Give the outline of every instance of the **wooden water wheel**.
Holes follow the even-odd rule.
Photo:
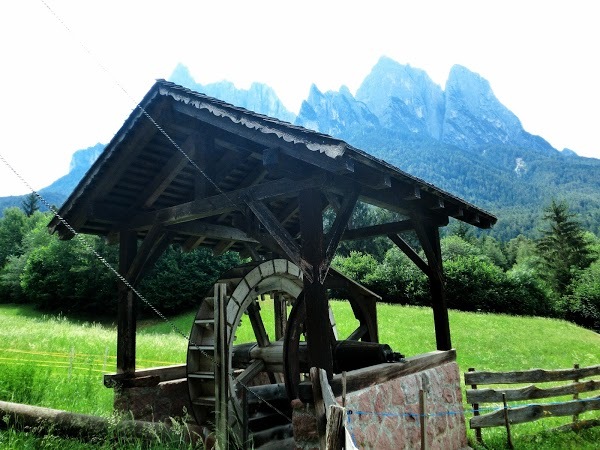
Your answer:
[[[297,396],[298,386],[308,371],[303,342],[305,315],[302,273],[296,265],[284,259],[275,259],[239,266],[225,273],[201,304],[193,324],[187,358],[187,377],[193,413],[198,423],[209,427],[215,424],[220,392],[224,383],[227,387],[227,427],[238,440],[252,439],[255,449],[265,442],[292,437],[290,401]],[[331,268],[325,283],[327,288],[346,291],[358,326],[347,338],[354,341],[378,342],[375,303],[379,297]],[[216,323],[219,298],[223,298],[226,321],[225,350],[226,359],[221,364]],[[237,333],[246,327],[246,319],[252,327],[253,342],[236,343]],[[339,343],[333,314],[330,310],[332,341]],[[219,371],[221,365],[227,368],[227,379],[225,383]],[[262,300],[272,303],[273,308],[261,307]],[[267,312],[274,315],[274,320],[265,320]],[[288,306],[292,307],[288,316]],[[275,323],[271,327],[265,323]]]

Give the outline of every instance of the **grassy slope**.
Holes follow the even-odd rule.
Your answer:
[[[116,349],[116,333],[114,327],[43,316],[29,308],[20,306],[0,305],[0,399],[28,403],[86,413],[109,415],[112,409],[112,391],[102,386],[101,374],[114,370]],[[547,319],[455,312],[450,313],[453,344],[457,350],[459,367],[465,372],[470,366],[482,370],[522,370],[530,368],[567,368],[578,362],[581,366],[600,364],[600,335],[563,321]],[[430,309],[381,305],[377,308],[381,341],[390,344],[394,350],[410,355],[427,352],[435,348],[432,314]],[[186,341],[167,324],[154,321],[140,324],[138,339],[138,368],[185,362]],[[589,439],[585,434],[567,438],[564,445],[553,437],[543,438],[552,445],[545,447],[523,435],[539,432],[548,426],[549,420],[531,424],[515,426],[514,436],[524,448],[595,448],[587,445],[600,437],[600,432],[592,431]],[[355,326],[354,320],[345,302],[332,302],[340,336],[347,336]],[[502,429],[483,430],[486,442],[494,448],[502,448],[504,437]],[[186,314],[172,319],[182,331],[187,332],[193,320],[193,314]],[[252,334],[244,321],[237,333],[238,342],[250,340]],[[271,303],[261,302],[267,329],[271,327],[269,320],[273,316]],[[568,446],[582,436],[585,440],[576,447]]]

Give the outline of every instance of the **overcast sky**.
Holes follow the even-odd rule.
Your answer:
[[[381,55],[424,70],[443,88],[451,66],[459,63],[487,79],[499,100],[520,118],[525,130],[543,137],[559,150],[567,146],[583,156],[600,158],[600,108],[598,48],[600,33],[595,1],[462,1],[299,1],[131,1],[21,0],[0,2],[0,79],[3,92],[0,101],[0,154],[38,190],[67,173],[71,155],[76,150],[109,140],[157,78],[168,78],[178,62],[185,64],[200,84],[227,79],[244,89],[255,80],[272,86],[289,110],[296,112],[314,82],[322,92],[345,85],[354,93]],[[0,161],[0,196],[26,193],[27,189]]]

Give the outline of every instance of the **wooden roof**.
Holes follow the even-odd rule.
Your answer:
[[[158,80],[120,129],[58,212],[77,232],[111,236],[124,229],[136,230],[140,239],[158,228],[171,239],[191,249],[199,245],[212,247],[217,253],[230,249],[245,250],[250,245],[261,251],[266,249],[264,217],[271,217],[295,239],[298,235],[298,192],[308,188],[320,189],[324,210],[329,204],[336,209],[352,192],[358,192],[360,201],[404,214],[407,221],[357,231],[347,230],[344,238],[354,238],[396,232],[411,228],[410,221],[421,216],[445,226],[450,216],[481,228],[489,228],[497,221],[493,215],[352,146],[341,140],[234,106],[163,80]],[[65,225],[55,218],[48,226],[63,239],[72,237]],[[263,217],[262,224],[255,220],[255,214]]]

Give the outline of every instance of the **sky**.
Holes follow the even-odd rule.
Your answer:
[[[272,86],[287,108],[297,113],[313,82],[321,91],[336,90],[346,84],[353,94],[382,55],[424,70],[443,88],[452,65],[461,64],[488,80],[497,98],[519,117],[526,131],[542,136],[558,149],[570,148],[582,156],[600,158],[600,102],[598,50],[600,35],[595,2],[584,0],[558,1],[410,0],[356,2],[331,0],[277,1],[101,0],[17,0],[0,2],[0,80],[3,92],[0,98],[0,155],[35,189],[40,189],[68,172],[71,156],[76,150],[108,142],[157,78],[168,78],[178,63],[186,65],[197,82],[204,84],[227,79],[242,89],[256,81]],[[0,196],[25,194],[30,190],[0,160]]]

